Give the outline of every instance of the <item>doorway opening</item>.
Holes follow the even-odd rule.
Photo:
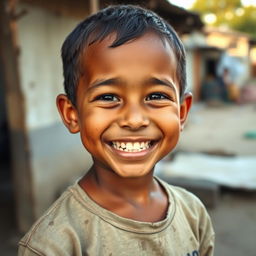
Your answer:
[[[8,125],[7,110],[5,96],[5,89],[3,75],[1,65],[0,66],[0,202],[1,206],[0,217],[0,227],[1,225],[0,240],[5,241],[13,231],[17,229],[15,214],[15,205],[14,194],[13,181],[11,167],[11,157],[10,138],[10,134]]]

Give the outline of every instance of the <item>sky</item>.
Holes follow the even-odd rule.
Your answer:
[[[256,6],[256,0],[241,0],[242,4],[245,6],[252,5]]]
[[[193,4],[195,0],[167,0],[170,2],[175,5],[182,7],[186,9],[190,8]],[[241,0],[242,4],[245,6],[252,5],[256,6],[256,0]]]
[[[167,0],[170,2],[175,5],[182,7],[186,9],[190,8],[193,4],[195,0]]]

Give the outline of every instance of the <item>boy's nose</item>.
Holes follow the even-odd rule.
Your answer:
[[[148,116],[146,115],[144,110],[139,106],[133,106],[127,106],[126,108],[121,115],[121,119],[120,117],[119,122],[120,127],[125,128],[132,130],[137,130],[143,127],[147,127],[148,126],[150,122]]]

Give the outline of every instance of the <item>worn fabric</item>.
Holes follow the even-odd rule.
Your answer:
[[[142,255],[158,256],[162,255],[187,256],[209,256],[213,255],[214,238],[214,232],[208,215],[203,205],[195,196],[183,189],[168,184],[158,179],[168,194],[169,206],[166,218],[160,222],[152,223],[135,221],[121,217],[101,207],[89,198],[89,196],[76,184],[67,189],[62,195],[39,220],[35,223],[31,229],[22,239],[19,244],[18,256],[36,256],[40,255],[55,256],[83,256],[87,255],[94,256],[119,256]]]

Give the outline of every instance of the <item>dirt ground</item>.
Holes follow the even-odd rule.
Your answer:
[[[245,133],[251,130],[256,130],[256,105],[243,105],[241,106],[231,105],[219,107],[206,107],[200,104],[196,104],[192,110],[190,118],[182,135],[178,149],[183,151],[194,152],[217,151],[220,153],[226,153],[238,155],[252,155],[256,156],[256,139],[245,139]],[[216,233],[216,243],[215,256],[256,256],[256,192],[251,191],[249,192],[221,188],[220,194],[218,202],[216,207],[209,210]],[[12,198],[7,189],[0,192],[6,196],[0,198],[2,207],[0,213],[0,255],[9,256],[17,255],[17,243],[21,236],[17,231],[15,227],[14,214],[14,208]]]
[[[203,104],[195,104],[190,113],[188,121],[180,139],[178,148],[183,151],[193,152],[218,151],[238,155],[252,155],[256,156],[256,140],[246,138],[245,134],[250,131],[256,131],[256,102],[255,104],[241,105],[225,105],[213,107],[207,107]]]
[[[212,218],[213,225],[216,233],[216,241],[215,256],[256,256],[256,249],[255,245],[256,239],[256,193],[248,192],[247,193],[240,191],[222,191],[219,202],[216,208],[209,211]]]

